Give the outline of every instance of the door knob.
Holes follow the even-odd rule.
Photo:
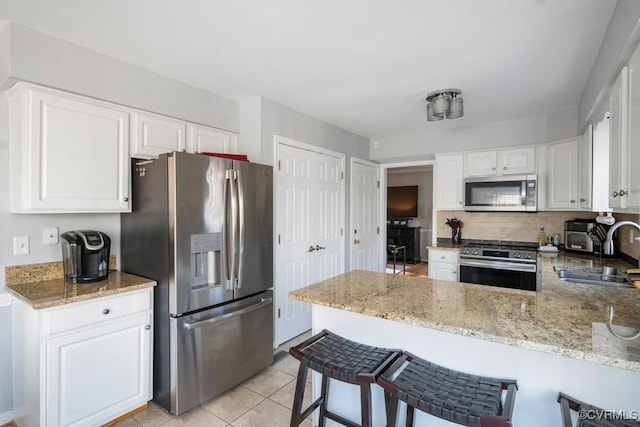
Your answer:
[[[312,246],[310,246],[307,252],[312,252],[316,250],[317,249]]]
[[[327,247],[322,247],[318,245],[316,245],[315,250],[327,249],[325,248]]]
[[[619,192],[619,196],[621,197],[625,195],[626,194],[628,193],[624,190],[622,188]]]

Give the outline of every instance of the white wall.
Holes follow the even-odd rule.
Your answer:
[[[433,197],[433,174],[432,170],[423,172],[403,172],[401,170],[394,172],[387,171],[387,187],[399,186],[418,185],[418,215],[417,222],[413,226],[420,226],[420,255],[423,261],[427,261],[428,253],[425,246],[431,244],[432,229]]]
[[[426,160],[433,159],[433,153],[460,151],[506,146],[543,143],[572,137],[577,135],[577,106],[548,116],[527,118],[509,121],[488,123],[466,126],[437,122],[427,122],[425,117],[425,125],[421,130],[389,135],[374,136],[370,140],[378,142],[378,149],[371,143],[370,158],[384,163],[401,159],[414,160]]]

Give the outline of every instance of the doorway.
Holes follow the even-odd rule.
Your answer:
[[[381,187],[386,191],[381,191],[380,214],[381,222],[380,227],[384,232],[382,241],[385,242],[385,248],[380,253],[381,266],[387,264],[388,253],[386,246],[391,240],[387,228],[394,225],[387,217],[387,187],[398,186],[418,186],[418,215],[409,222],[395,224],[394,226],[402,227],[406,226],[418,228],[416,238],[420,242],[416,245],[414,261],[419,262],[426,262],[428,258],[428,252],[426,247],[435,243],[437,226],[436,222],[437,216],[434,210],[433,189],[433,170],[434,160],[386,164],[381,165]],[[403,234],[413,234],[408,231],[404,231]],[[414,265],[408,264],[410,270]]]

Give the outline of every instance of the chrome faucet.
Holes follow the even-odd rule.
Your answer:
[[[614,251],[613,234],[617,229],[625,225],[628,225],[633,227],[640,231],[640,225],[634,222],[630,221],[622,221],[617,223],[616,223],[609,229],[604,242],[603,241],[604,249],[604,254],[609,255],[614,255]]]

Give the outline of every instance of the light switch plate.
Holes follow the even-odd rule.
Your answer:
[[[30,250],[29,243],[29,236],[13,236],[13,255],[24,255],[29,254]]]
[[[42,229],[42,240],[43,244],[53,245],[58,244],[59,240],[59,236],[58,229],[57,227],[47,227]]]

